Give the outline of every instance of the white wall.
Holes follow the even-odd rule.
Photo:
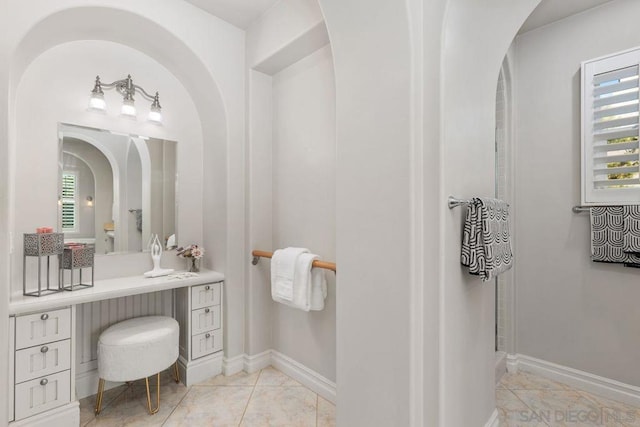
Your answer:
[[[9,265],[9,245],[10,237],[8,224],[10,215],[9,194],[9,161],[8,126],[8,103],[3,101],[8,99],[9,89],[9,67],[10,49],[7,34],[10,20],[7,0],[0,0],[0,101],[0,125],[0,173],[0,281],[6,283],[10,282]],[[0,343],[8,342],[8,303],[9,297],[8,286],[5,286],[6,291],[0,291]],[[8,384],[8,351],[0,352],[0,384]],[[8,401],[7,393],[2,392],[0,396],[0,420],[8,420]]]
[[[335,261],[335,196],[336,186],[335,163],[335,91],[331,48],[327,46],[273,76],[273,145],[272,150],[273,172],[273,248],[281,248],[290,246],[308,248],[324,260]],[[335,306],[336,276],[333,272],[325,271],[328,284],[328,294],[323,311],[307,313],[274,303],[272,315],[272,345],[274,349],[294,359],[332,381],[336,381],[335,368],[336,343]]]
[[[272,107],[273,101],[272,92],[272,76],[253,70],[248,70],[247,76],[248,96],[248,146],[246,162],[248,175],[247,179],[246,202],[247,211],[246,236],[248,249],[271,250],[273,246],[272,220],[273,216],[272,199],[272,138],[273,120]],[[272,347],[270,275],[269,263],[264,259],[258,266],[246,265],[247,291],[245,297],[246,311],[245,328],[245,352],[249,355],[255,355],[271,349]]]
[[[465,198],[476,196],[493,196],[495,192],[495,111],[496,85],[501,64],[513,37],[538,0],[514,2],[502,0],[481,3],[471,0],[450,1],[447,10],[443,52],[442,112],[443,116],[441,169],[445,194]],[[494,348],[495,308],[495,291],[493,282],[483,283],[476,277],[469,275],[461,265],[459,260],[462,225],[464,209],[457,208],[445,213],[441,230],[444,246],[444,269],[441,343],[443,354],[441,373],[445,382],[441,397],[444,401],[443,425],[454,426],[480,425],[488,420],[495,409],[495,352]],[[465,402],[464,410],[460,410],[461,402]],[[446,202],[442,196],[443,211]]]
[[[451,2],[447,12],[443,58],[443,133],[442,137],[443,149],[442,167],[445,194],[465,198],[477,196],[493,196],[495,192],[495,116],[496,85],[501,64],[513,37],[539,0],[522,1],[515,4],[507,0],[496,0],[488,4],[462,0]],[[443,391],[444,409],[443,425],[479,425],[489,419],[495,408],[495,360],[494,339],[495,317],[495,287],[493,282],[483,283],[476,277],[469,275],[460,264],[460,247],[464,209],[457,208],[446,213],[442,231],[444,238],[445,273],[442,342],[444,354],[442,375],[446,378],[446,385]],[[466,402],[464,411],[459,410],[461,401]],[[516,252],[518,259],[523,255]]]
[[[322,38],[309,39],[305,35],[319,27],[326,33],[317,0],[288,0],[279,2],[247,29],[247,64],[251,66],[247,74],[249,119],[247,164],[249,174],[247,192],[247,246],[251,249],[273,250],[280,247],[293,246],[306,247],[330,262],[335,259],[335,94],[332,57],[326,38],[319,49],[315,43],[322,42]],[[335,275],[327,271],[329,287],[325,311],[305,313],[272,302],[270,293],[269,262],[264,260],[257,267],[248,267],[246,352],[251,356],[272,348],[286,355],[335,382]]]
[[[411,338],[410,290],[412,285],[411,269],[411,177],[411,126],[412,72],[408,11],[405,3],[380,0],[321,0],[321,5],[328,28],[334,59],[336,87],[336,257],[339,279],[336,289],[337,331],[337,422],[345,426],[410,426]]]
[[[270,58],[277,57],[280,52],[287,49],[304,35],[319,25],[324,26],[322,14],[317,0],[283,0],[278,2],[247,28],[247,65],[253,68],[269,61]],[[279,71],[275,68],[270,74]]]
[[[517,352],[627,383],[640,387],[640,373],[636,367],[640,356],[640,314],[636,306],[640,296],[639,270],[590,262],[590,235],[588,214],[573,214],[571,208],[580,202],[580,62],[640,45],[636,19],[640,14],[640,3],[632,0],[616,0],[581,14],[521,35],[516,40],[516,90],[517,96],[516,185],[517,281]]]

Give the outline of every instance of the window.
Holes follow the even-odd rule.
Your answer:
[[[638,83],[639,79],[640,49],[635,49],[582,63],[582,205],[613,204],[636,204],[640,202],[640,164],[638,111],[639,101]]]
[[[62,177],[62,195],[61,199],[62,221],[62,232],[72,232],[77,231],[77,177],[76,173],[64,171]]]

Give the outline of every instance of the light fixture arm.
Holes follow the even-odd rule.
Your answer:
[[[158,95],[157,91],[155,96],[150,94],[144,90],[141,86],[134,84],[132,79],[130,75],[128,75],[127,78],[114,81],[110,83],[104,83],[100,81],[99,76],[96,77],[96,88],[111,89],[115,88],[126,99],[132,99],[133,95],[135,95],[136,91],[140,91],[143,97],[149,101],[155,101]]]

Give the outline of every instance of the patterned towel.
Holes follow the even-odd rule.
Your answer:
[[[625,244],[628,240],[630,252],[635,241],[632,236],[627,239],[625,235],[631,235],[630,230],[625,230],[625,223],[628,227],[632,228],[630,220],[625,220],[625,207],[621,206],[599,206],[590,208],[591,228],[591,248],[592,260],[596,262],[622,263],[629,264],[640,264],[640,257],[633,254],[625,252]]]
[[[623,248],[624,252],[640,255],[640,206],[638,205],[623,206],[623,219],[624,235]]]
[[[474,198],[468,205],[464,227],[461,255],[461,263],[469,268],[469,274],[480,275],[483,281],[488,281],[512,267],[512,261],[513,257],[510,239],[509,222],[509,205],[505,202],[500,200],[487,198]]]
[[[136,226],[137,230],[141,232],[142,230],[142,209],[135,209],[134,211],[136,223]]]

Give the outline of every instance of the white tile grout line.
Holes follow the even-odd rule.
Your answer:
[[[178,407],[193,389],[194,385],[187,387],[187,391],[178,402],[174,404],[172,409],[164,420],[161,425],[165,425]],[[250,402],[252,398],[259,381],[259,379],[263,372],[263,369],[261,369],[252,387],[252,391],[246,404],[239,425],[239,427],[242,423]],[[118,393],[103,406],[103,411],[110,406],[131,387],[135,386],[133,384],[127,387],[124,387],[122,391]],[[314,392],[316,396],[315,410],[316,416],[316,427],[317,427],[319,420],[319,415],[318,411],[319,403],[319,395]],[[95,415],[83,425],[86,426],[95,420],[96,416]],[[203,387],[210,386],[215,386],[213,385],[202,385]],[[307,388],[303,385],[299,384],[300,387]],[[283,387],[281,386],[273,385],[272,387]],[[289,376],[283,373],[284,376]]]
[[[508,387],[504,389],[508,391],[512,394],[512,395],[516,397],[516,399],[520,401],[526,407],[531,411],[534,413],[535,413],[535,409],[530,406],[515,393],[514,390],[508,388]],[[543,420],[542,421],[545,425],[549,426],[550,425]],[[530,390],[532,390],[533,389],[528,389]],[[523,389],[526,390],[528,390],[527,389]],[[520,390],[522,389],[517,389]]]
[[[258,377],[257,377],[250,395],[248,399],[240,421],[238,425],[239,426],[241,425],[243,421],[250,402],[252,398],[255,391],[256,385],[257,387],[258,382],[263,370],[261,369],[259,372]]]
[[[163,427],[168,421],[175,411],[186,397],[192,390],[194,386],[189,386],[188,388],[187,386],[187,391],[179,401],[175,404],[173,408],[169,414],[165,419],[162,424]]]

